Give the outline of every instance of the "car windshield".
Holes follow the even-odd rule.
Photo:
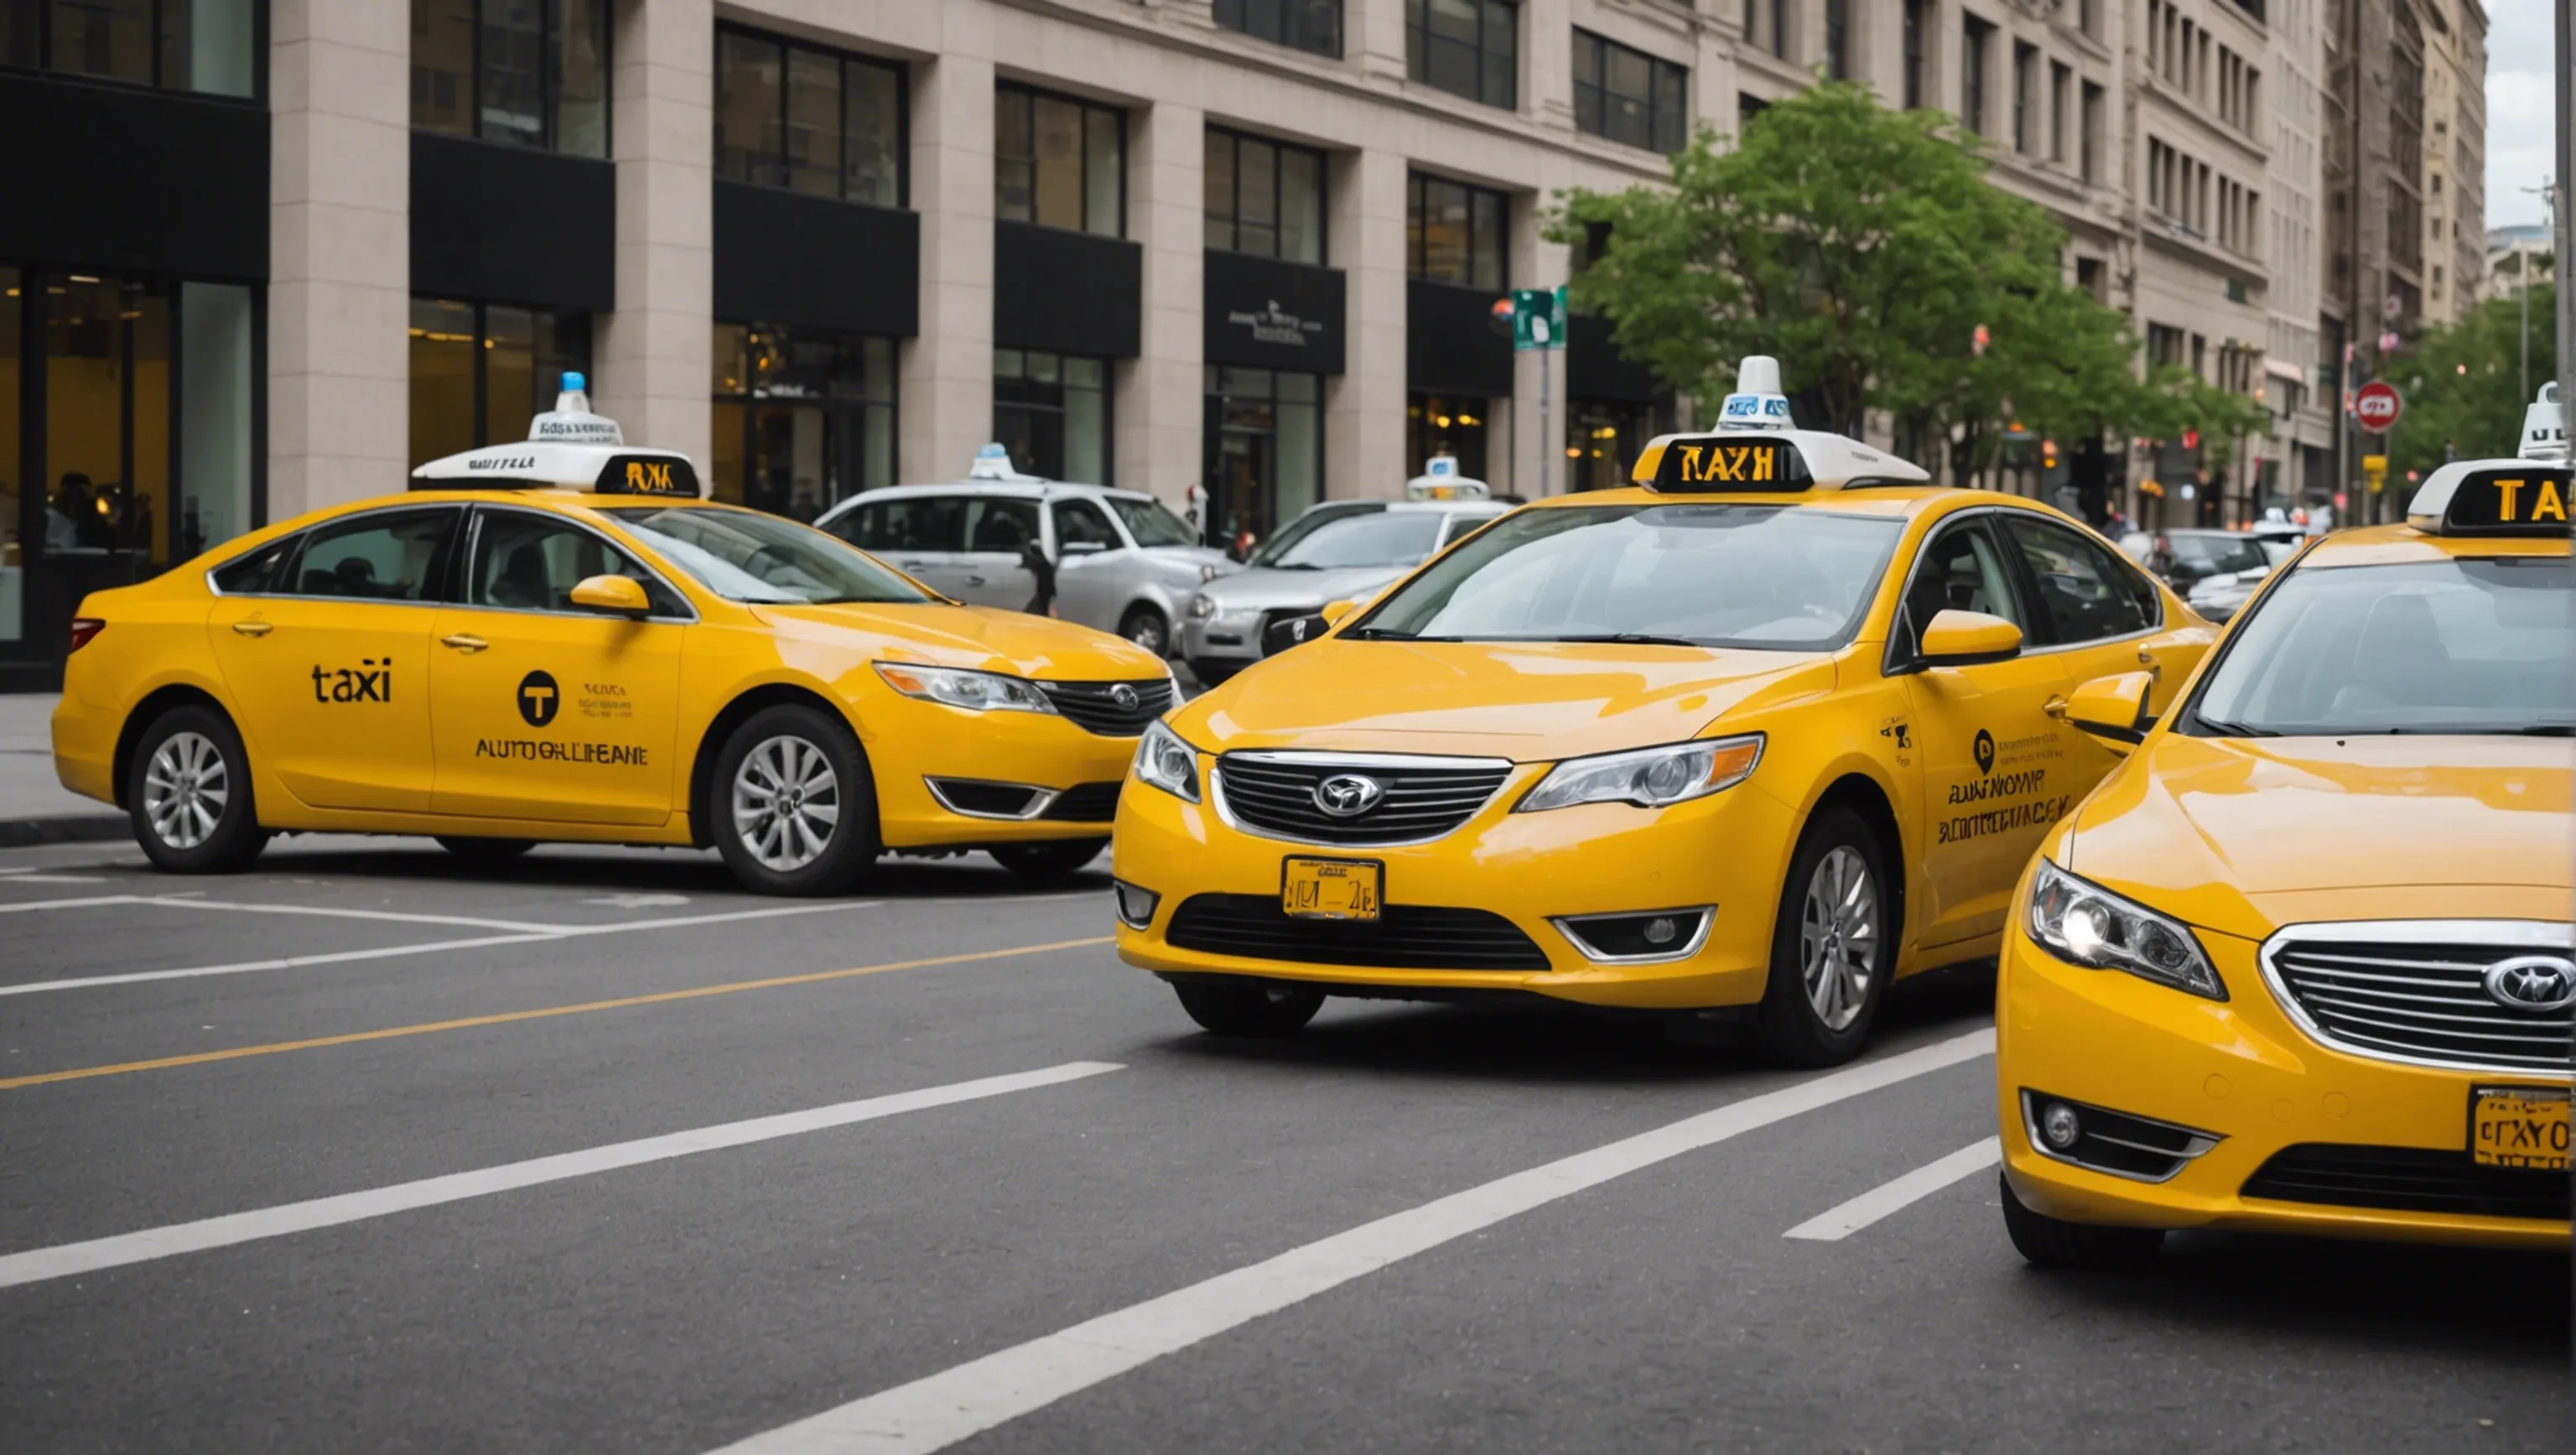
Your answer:
[[[785,604],[866,603],[920,603],[931,599],[904,578],[830,535],[764,513],[723,507],[610,508],[602,513],[720,598],[738,602]]]
[[[1386,507],[1381,503],[1368,504],[1331,502],[1310,509],[1281,527],[1278,533],[1262,543],[1245,563],[1252,568],[1269,566],[1308,535],[1334,521],[1383,512]]]
[[[2199,576],[2263,569],[2270,563],[2254,537],[2236,533],[2202,534],[2178,533],[2169,538],[2173,556],[2186,573]]]
[[[1124,524],[1137,545],[1146,548],[1198,545],[1197,539],[1186,524],[1158,501],[1112,495],[1105,498]]]
[[[2294,570],[2241,626],[2200,693],[2185,730],[2213,736],[2329,736],[2396,733],[2477,734],[2576,732],[2576,684],[2564,668],[2576,646],[2565,557],[2514,557]]]
[[[1388,511],[1332,517],[1254,559],[1253,564],[1288,570],[1322,570],[1353,567],[1384,567],[1416,564],[1430,555],[1441,530],[1442,514],[1424,511]]]
[[[1665,641],[1693,645],[1785,650],[1830,650],[1849,639],[1882,577],[1901,530],[1898,521],[1806,508],[1736,503],[1553,508],[1517,512],[1485,527],[1381,603],[1351,633],[1354,637],[1540,641]]]

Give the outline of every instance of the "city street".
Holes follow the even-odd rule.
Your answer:
[[[1996,1209],[1990,978],[1954,974],[1900,986],[1867,1059],[1831,1073],[1783,1073],[1712,1036],[1547,1010],[1334,1001],[1300,1039],[1227,1043],[1197,1032],[1161,984],[1115,960],[1104,861],[1061,893],[1036,893],[983,858],[885,862],[857,898],[799,902],[742,895],[712,854],[542,848],[501,876],[477,876],[423,840],[284,838],[240,877],[158,876],[127,842],[0,849],[0,1445],[12,1450],[975,1450],[2563,1450],[2570,1417],[2565,1257],[2212,1235],[2179,1236],[2144,1274],[2040,1275],[2012,1252]]]

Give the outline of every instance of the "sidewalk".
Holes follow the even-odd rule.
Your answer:
[[[70,840],[116,839],[128,833],[127,819],[112,806],[69,793],[56,780],[51,754],[49,720],[57,699],[54,694],[0,694],[0,848]]]

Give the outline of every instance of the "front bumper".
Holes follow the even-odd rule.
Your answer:
[[[1515,815],[1509,809],[1545,771],[1545,764],[1516,766],[1490,801],[1456,830],[1431,842],[1399,847],[1321,846],[1261,836],[1224,822],[1209,801],[1193,805],[1130,778],[1121,797],[1112,854],[1116,878],[1160,896],[1146,927],[1118,926],[1118,950],[1126,963],[1164,974],[1210,973],[1275,977],[1363,994],[1518,991],[1604,1007],[1683,1010],[1758,1002],[1767,981],[1772,926],[1797,822],[1794,810],[1748,783],[1661,811],[1606,804]],[[1380,862],[1390,927],[1401,912],[1464,912],[1499,937],[1516,930],[1546,968],[1470,969],[1441,967],[1416,944],[1405,964],[1343,963],[1366,955],[1365,947],[1328,962],[1191,948],[1171,943],[1173,919],[1194,896],[1237,896],[1237,905],[1279,901],[1285,859],[1292,855]],[[1649,963],[1608,963],[1586,957],[1557,918],[1673,910],[1715,905],[1700,943]],[[1200,756],[1202,784],[1212,758]]]
[[[1184,618],[1178,634],[1179,654],[1184,660],[1204,660],[1248,664],[1262,659],[1261,639],[1265,623],[1274,615],[1301,614],[1293,610],[1255,608],[1203,618]]]
[[[1098,735],[1061,716],[1011,711],[972,712],[931,703],[895,698],[875,711],[868,743],[883,841],[891,849],[967,846],[1096,837],[1110,832],[1108,813],[1077,818],[960,812],[955,784],[1008,785],[1068,795],[1057,803],[1108,805],[1135,752],[1136,738]],[[932,779],[950,786],[951,801],[944,802]]]
[[[2123,974],[2068,965],[2032,942],[2015,918],[2005,937],[1997,988],[1998,1102],[2006,1174],[2017,1196],[2034,1210],[2069,1221],[2176,1229],[2214,1227],[2357,1237],[2565,1248],[2571,1231],[2565,1218],[2490,1216],[2249,1195],[2246,1185],[2266,1168],[2312,1164],[2320,1155],[2399,1165],[2480,1186],[2467,1149],[2471,1086],[2567,1086],[2568,1076],[2441,1070],[2378,1061],[2327,1049],[2296,1028],[2276,1001],[2257,964],[2255,941],[2198,931],[2232,999],[2216,1003]],[[2026,1089],[2210,1134],[2219,1140],[2159,1183],[2112,1175],[2045,1156],[2034,1146],[2021,1095]]]

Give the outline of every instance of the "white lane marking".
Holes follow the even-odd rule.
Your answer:
[[[137,896],[134,902],[162,907],[258,914],[271,914],[479,928],[521,933],[560,934],[579,928],[557,924],[486,918],[306,905],[229,902],[156,896]]]
[[[6,903],[0,903],[0,913],[14,913],[61,909],[111,906],[139,902],[134,895],[109,895]]]
[[[275,970],[517,944],[574,939],[590,935],[688,927],[709,924],[884,907],[884,900],[782,906],[715,914],[591,925],[528,925],[519,933],[180,968],[0,985],[0,997]],[[111,902],[217,908],[267,908],[171,900],[167,898],[123,896]],[[509,926],[514,922],[462,920],[458,923]]]
[[[1993,1052],[1994,1032],[1989,1028],[1755,1096],[1631,1137],[1435,1200],[1216,1277],[723,1447],[719,1455],[807,1455],[936,1451],[1204,1340],[1486,1227],[1633,1172],[1791,1117]]]
[[[93,884],[105,882],[103,876],[34,873],[30,871],[17,871],[12,878],[0,879],[0,888],[20,884]]]
[[[1908,1206],[2000,1162],[2000,1142],[1990,1136],[1836,1206],[1786,1231],[1784,1238],[1835,1242],[1878,1222]]]
[[[819,1131],[885,1117],[1087,1078],[1122,1068],[1116,1063],[1072,1062],[1045,1069],[981,1079],[690,1130],[481,1169],[92,1240],[0,1256],[0,1287],[9,1287],[302,1232],[659,1161]]]
[[[586,897],[580,902],[622,909],[677,907],[689,902],[689,896],[671,893],[647,892],[624,892],[601,896]]]

